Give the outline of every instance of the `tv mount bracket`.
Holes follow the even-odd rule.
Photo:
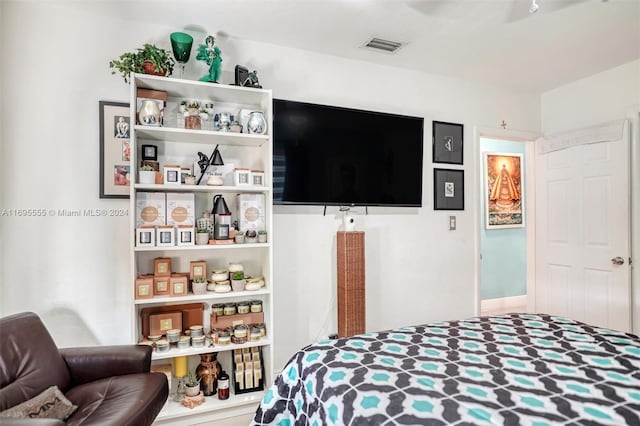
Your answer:
[[[342,212],[347,212],[351,210],[353,206],[340,206],[339,211]],[[326,216],[327,205],[324,205],[324,209],[323,216]],[[368,206],[365,205],[365,215],[368,215]]]

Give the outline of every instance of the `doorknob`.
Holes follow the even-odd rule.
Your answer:
[[[614,265],[622,265],[624,264],[624,260],[623,258],[618,256],[619,257],[612,258],[611,260]]]

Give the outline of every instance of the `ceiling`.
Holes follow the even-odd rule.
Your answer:
[[[130,19],[159,23],[181,29],[194,29],[218,35],[223,53],[225,37],[245,39],[314,51],[337,56],[508,87],[513,90],[541,92],[640,58],[640,0],[536,0],[540,10],[534,14],[527,13],[532,0],[219,0],[185,0],[181,1],[159,0],[119,1],[122,7],[114,8],[112,2],[83,2],[89,7],[104,7],[104,13],[119,13],[127,9]],[[360,47],[372,36],[407,43],[395,54],[376,52]]]

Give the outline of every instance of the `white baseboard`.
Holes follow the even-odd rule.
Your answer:
[[[493,299],[481,300],[481,314],[484,315],[490,313],[522,312],[527,308],[527,295],[520,296],[517,296]]]

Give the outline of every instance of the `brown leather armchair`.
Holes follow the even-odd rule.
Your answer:
[[[0,419],[2,425],[36,424],[49,425],[83,425],[94,424],[117,425],[150,425],[163,407],[168,395],[168,384],[165,374],[150,372],[151,358],[151,346],[128,345],[58,349],[44,325],[36,314],[28,312],[13,315],[0,319],[0,411],[6,410],[33,398],[52,386],[57,386],[67,399],[79,408],[65,421],[48,419]]]

